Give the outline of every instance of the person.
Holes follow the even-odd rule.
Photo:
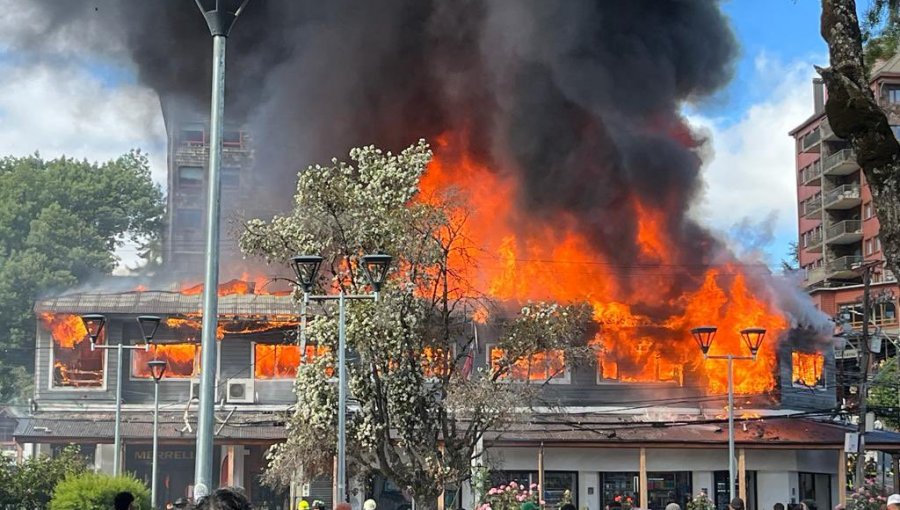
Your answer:
[[[334,510],[351,510],[351,507],[349,503],[345,502],[341,502],[337,504],[336,504],[334,508]]]
[[[729,508],[732,510],[744,510],[745,508],[744,502],[740,497],[736,497],[731,500],[729,504]]]
[[[815,500],[807,499],[802,501],[802,506],[803,510],[817,510],[817,504]]]
[[[135,498],[129,491],[118,492],[114,498],[114,506],[115,510],[131,510]]]
[[[217,489],[207,496],[203,497],[196,503],[195,510],[252,510],[250,503],[242,493],[231,486]]]
[[[372,499],[368,499],[364,502],[363,506],[363,510],[376,510],[377,506],[377,503]]]
[[[315,510],[325,510],[325,505],[323,501],[319,500],[314,500],[312,505],[312,509]]]
[[[779,502],[780,503],[775,503],[773,507],[773,510],[785,510],[785,508],[783,504]]]
[[[573,503],[564,503],[560,508],[560,510],[577,510]]]
[[[537,510],[540,508],[534,502],[530,501],[526,501],[520,506],[520,510]]]
[[[887,500],[887,510],[900,510],[900,494],[891,494]]]
[[[178,510],[184,510],[188,508],[188,501],[185,497],[180,497],[174,501],[173,507]]]
[[[304,499],[302,499],[298,502],[297,506],[297,510],[309,510],[310,506],[308,502]]]
[[[672,502],[673,503],[669,503],[665,508],[665,510],[681,510],[680,505],[676,503]]]

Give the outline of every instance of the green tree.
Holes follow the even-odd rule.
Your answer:
[[[32,310],[34,300],[44,293],[72,287],[94,276],[110,273],[118,261],[114,251],[128,241],[147,246],[158,239],[164,209],[161,189],[151,180],[147,156],[138,151],[133,151],[114,160],[100,164],[66,158],[46,160],[37,155],[19,158],[11,157],[0,159],[0,354],[0,401],[5,401],[23,393],[23,384],[33,364],[35,320]]]
[[[68,477],[56,486],[50,506],[50,510],[107,510],[113,508],[115,496],[121,492],[130,492],[135,498],[133,508],[140,510],[150,510],[150,492],[144,484],[131,476],[121,476],[115,477],[101,473],[85,472]]]
[[[42,510],[47,508],[57,484],[70,476],[77,475],[86,471],[86,464],[77,446],[68,446],[54,457],[43,455],[26,459],[22,464],[16,464],[12,458],[0,457],[0,508],[7,510]]]
[[[351,163],[334,160],[330,166],[314,166],[300,173],[293,213],[270,221],[250,220],[240,242],[244,251],[283,263],[296,254],[321,254],[325,259],[318,289],[340,289],[353,295],[367,291],[359,264],[360,254],[383,251],[394,256],[391,274],[378,303],[352,300],[347,317],[347,340],[353,359],[348,369],[351,396],[360,406],[348,423],[349,460],[357,474],[377,472],[412,493],[421,508],[432,508],[443,487],[469,478],[477,444],[486,431],[502,428],[516,412],[538,402],[540,384],[517,383],[511,372],[542,384],[571,365],[595,359],[585,340],[592,309],[582,304],[532,303],[491,322],[499,333],[496,346],[501,354],[490,367],[470,371],[473,348],[472,324],[466,310],[497,310],[466,281],[464,271],[474,263],[466,254],[464,228],[466,204],[454,197],[417,197],[419,180],[432,155],[424,140],[396,155],[370,147],[350,151]],[[327,305],[310,321],[306,336],[329,348],[325,354],[300,366],[295,387],[298,401],[287,427],[288,440],[271,451],[267,480],[287,484],[298,471],[308,476],[329,472],[335,451],[336,389],[323,374],[335,369],[337,312]],[[561,354],[565,362],[550,368],[539,354],[550,351]]]
[[[876,416],[894,429],[900,428],[900,379],[898,375],[897,358],[889,358],[883,363],[874,379],[869,396],[869,404],[876,411]]]

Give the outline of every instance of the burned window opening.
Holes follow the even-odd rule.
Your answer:
[[[165,344],[153,344],[148,351],[138,350],[133,352],[131,374],[134,379],[152,379],[148,363],[152,360],[162,360],[167,362],[167,366],[164,379],[189,379],[200,375],[200,346],[196,343],[167,343]]]
[[[91,350],[91,344],[82,320],[79,316],[71,314],[52,314],[46,313],[39,316],[43,327],[51,334],[51,388],[77,388],[100,389],[105,385],[104,350]],[[106,343],[106,331],[104,330],[97,342]]]

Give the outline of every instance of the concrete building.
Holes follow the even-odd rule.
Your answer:
[[[877,336],[875,360],[884,359],[895,352],[900,325],[897,316],[896,276],[878,263],[884,259],[878,234],[879,224],[872,201],[872,194],[848,144],[834,134],[825,115],[824,106],[827,92],[820,79],[814,81],[813,114],[789,133],[795,139],[798,224],[798,245],[799,265],[805,273],[805,284],[817,307],[832,316],[846,318],[857,334],[862,327],[862,273],[860,269],[864,264],[875,263],[871,281],[872,309],[870,331]],[[900,133],[900,54],[876,67],[872,74],[871,85],[877,99],[887,114],[895,134]],[[858,352],[856,341],[859,335],[850,334],[837,351],[838,369],[855,369]],[[844,397],[848,394],[842,384],[838,397]]]

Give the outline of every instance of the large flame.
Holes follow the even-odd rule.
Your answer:
[[[50,333],[52,341],[53,371],[52,383],[53,387],[97,387],[102,386],[104,377],[103,350],[91,350],[87,331],[82,320],[78,315],[66,314],[41,313],[38,317],[41,326]],[[98,340],[102,343],[105,334],[105,330]]]
[[[168,379],[180,379],[191,378],[199,375],[200,359],[199,355],[200,347],[197,343],[178,343],[176,344],[153,344],[148,351],[140,350],[135,350],[132,360],[132,376],[140,378],[151,378],[151,373],[147,363],[152,360],[162,360],[168,362],[164,376]]]
[[[775,340],[788,328],[788,320],[767,300],[755,295],[744,267],[734,262],[691,274],[678,264],[674,244],[667,239],[664,224],[667,214],[655,204],[640,203],[634,197],[632,207],[637,217],[634,243],[642,257],[630,268],[620,268],[606,259],[576,227],[573,219],[560,214],[550,217],[537,217],[517,208],[517,181],[501,169],[491,168],[475,160],[456,136],[446,135],[437,140],[434,159],[420,182],[419,201],[435,203],[443,197],[461,195],[468,205],[451,214],[463,226],[458,240],[464,249],[450,253],[450,264],[463,280],[500,301],[518,303],[531,300],[590,301],[602,330],[597,339],[599,370],[603,379],[700,385],[712,394],[726,391],[726,368],[723,361],[705,360],[689,332],[692,327],[714,323],[719,329],[711,354],[749,354],[738,333],[745,327],[766,327],[767,339],[756,361],[736,363],[735,389],[739,394],[765,393],[775,388]],[[541,360],[541,366],[556,366]],[[463,284],[452,286],[464,290]]]
[[[825,358],[823,354],[819,353],[804,353],[796,351],[792,353],[792,383],[810,387],[821,386],[823,383]]]

